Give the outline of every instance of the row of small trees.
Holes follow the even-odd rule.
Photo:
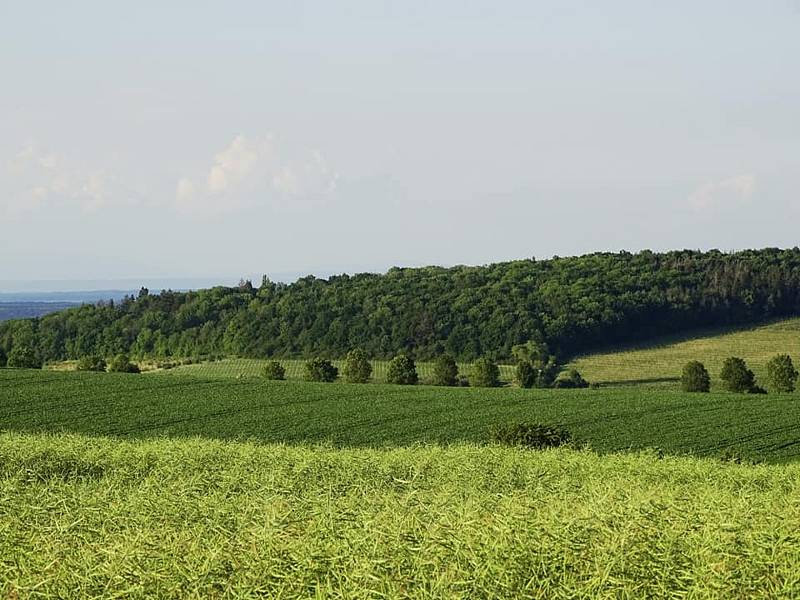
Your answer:
[[[82,357],[77,363],[76,370],[80,371],[140,373],[139,366],[130,361],[126,354],[118,354],[107,363],[105,359],[99,356],[91,355]],[[0,348],[0,367],[32,369],[41,369],[43,365],[42,361],[30,347],[21,345],[13,348],[6,358]]]
[[[500,370],[498,364],[488,357],[482,357],[473,363],[469,378],[461,374],[454,358],[449,354],[438,356],[433,363],[431,384],[441,386],[457,386],[496,387],[500,385]],[[529,360],[520,360],[517,365],[516,376],[517,383],[523,388],[542,387],[560,387],[567,388],[588,387],[587,383],[574,368],[567,371],[566,376],[556,379],[557,372],[554,361],[544,365],[538,365]],[[342,367],[343,380],[349,383],[367,383],[372,375],[373,368],[365,351],[361,349],[354,349],[347,354]],[[420,381],[415,362],[408,354],[399,354],[389,362],[386,379],[388,383],[404,385],[415,385]],[[326,359],[314,358],[304,364],[304,376],[307,381],[334,382],[339,376],[339,369]],[[267,379],[280,380],[285,379],[286,374],[285,369],[278,361],[268,361],[262,373]]]
[[[729,392],[763,394],[768,392],[757,384],[753,371],[748,368],[746,362],[740,357],[729,357],[724,361],[720,376],[724,388]],[[767,381],[767,386],[770,391],[778,393],[786,393],[794,391],[798,377],[798,372],[795,368],[789,355],[782,354],[774,356],[766,365]],[[700,361],[691,361],[683,367],[681,379],[682,389],[687,392],[709,392],[711,381],[708,371]]]
[[[105,359],[101,357],[93,355],[83,357],[78,362],[76,366],[76,370],[80,371],[103,372],[139,373],[140,369],[138,365],[130,361],[128,356],[124,354],[118,354],[107,363]]]

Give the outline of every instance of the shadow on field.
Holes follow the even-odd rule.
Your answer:
[[[675,383],[680,381],[680,377],[661,377],[659,378],[647,378],[635,379],[619,380],[598,382],[598,387],[621,387],[665,383]]]

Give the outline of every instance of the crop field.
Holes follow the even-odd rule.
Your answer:
[[[736,465],[695,458],[660,458],[652,453],[599,456],[591,452],[560,449],[536,452],[493,446],[456,445],[389,449],[347,449],[174,439],[126,441],[70,435],[2,433],[0,437],[0,594],[5,597],[241,598],[245,597],[426,598],[643,598],[690,597],[731,598],[796,598],[800,592],[800,503],[800,464],[773,466]]]
[[[698,332],[689,337],[664,338],[656,342],[636,347],[589,355],[575,359],[571,364],[590,382],[631,385],[652,384],[677,388],[682,366],[690,360],[698,360],[704,363],[712,378],[712,387],[719,384],[718,377],[725,357],[738,356],[745,359],[760,381],[764,380],[766,363],[773,356],[779,353],[791,355],[797,366],[800,361],[800,319],[791,319],[747,329]]]
[[[68,432],[124,438],[188,436],[281,443],[328,443],[340,447],[381,447],[433,443],[486,443],[489,426],[515,422],[538,422],[566,427],[580,444],[601,452],[653,448],[665,453],[737,458],[758,461],[781,462],[800,458],[800,402],[795,394],[758,396],[721,393],[695,395],[659,389],[613,388],[570,390],[527,390],[516,388],[444,388],[379,384],[337,384],[221,378],[180,378],[165,374],[140,375],[9,370],[0,370],[0,429],[30,432]]]
[[[178,375],[193,375],[210,378],[225,377],[260,377],[268,360],[262,359],[227,358],[217,361],[205,362],[186,365],[181,365],[166,371],[171,374]],[[285,367],[287,379],[300,380],[304,378],[304,370],[305,360],[291,359],[277,359]],[[385,382],[389,361],[370,361],[373,367],[372,379],[376,382]],[[421,381],[431,380],[433,375],[433,362],[416,362],[417,370]],[[508,383],[514,380],[514,365],[500,365],[501,380]],[[459,363],[460,374],[469,375],[471,367],[470,363]],[[344,363],[343,359],[330,361],[341,371]]]

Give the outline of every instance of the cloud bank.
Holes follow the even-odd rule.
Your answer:
[[[338,176],[330,167],[320,152],[294,148],[270,135],[253,138],[238,134],[229,145],[214,156],[211,167],[206,172],[195,177],[183,177],[177,182],[176,203],[181,210],[199,213],[222,213],[245,207],[267,205],[275,206],[288,205],[300,201],[306,202],[326,195],[336,188]]]
[[[719,181],[705,183],[694,190],[688,199],[689,204],[695,211],[706,211],[731,204],[738,205],[746,203],[750,200],[755,191],[757,182],[755,175],[746,174]]]
[[[98,210],[112,198],[119,198],[120,192],[117,180],[102,169],[87,169],[68,160],[63,156],[49,151],[41,150],[32,144],[28,144],[8,162],[0,173],[0,178],[4,192],[0,198],[0,208],[11,214],[31,212],[43,208],[57,206],[69,206],[88,211]]]

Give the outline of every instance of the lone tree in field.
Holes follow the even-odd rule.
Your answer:
[[[278,361],[272,360],[267,362],[263,369],[262,374],[266,379],[273,380],[285,380],[285,369]]]
[[[404,385],[416,385],[418,382],[418,376],[415,363],[410,357],[404,354],[400,354],[392,359],[388,365],[387,378],[388,383]]]
[[[494,361],[487,357],[482,357],[473,364],[472,372],[472,376],[470,380],[471,385],[477,387],[497,387],[499,384],[499,367]]]
[[[710,376],[704,365],[698,361],[689,361],[683,368],[681,378],[681,387],[684,392],[700,392],[704,393],[710,391]]]
[[[433,384],[440,386],[456,386],[458,382],[458,367],[453,357],[448,354],[443,354],[436,358],[433,367]]]
[[[80,371],[105,372],[107,367],[106,361],[102,357],[94,355],[88,355],[90,356],[85,356],[79,360],[76,366],[76,370]]]
[[[305,378],[307,381],[326,382],[332,382],[336,380],[338,376],[338,370],[329,360],[321,358],[315,358],[305,363]]]
[[[726,390],[739,393],[752,391],[755,387],[755,380],[753,372],[747,368],[745,361],[738,357],[730,357],[724,361],[720,377],[724,384]]]
[[[363,349],[356,348],[352,350],[347,354],[343,368],[344,380],[349,383],[367,383],[371,377],[373,368],[369,361],[367,354]]]
[[[140,373],[140,370],[137,364],[131,362],[126,354],[117,354],[111,361],[108,366],[108,372],[131,373]]]
[[[517,364],[515,377],[516,381],[521,388],[532,388],[536,386],[538,378],[538,369],[535,368],[531,361],[527,360],[523,360]]]
[[[798,371],[794,368],[793,363],[789,355],[775,355],[767,364],[767,380],[770,391],[779,392],[793,392],[798,376]]]
[[[38,369],[42,368],[42,362],[31,347],[27,346],[14,346],[10,352],[7,359],[7,366],[11,368],[15,368]]]

